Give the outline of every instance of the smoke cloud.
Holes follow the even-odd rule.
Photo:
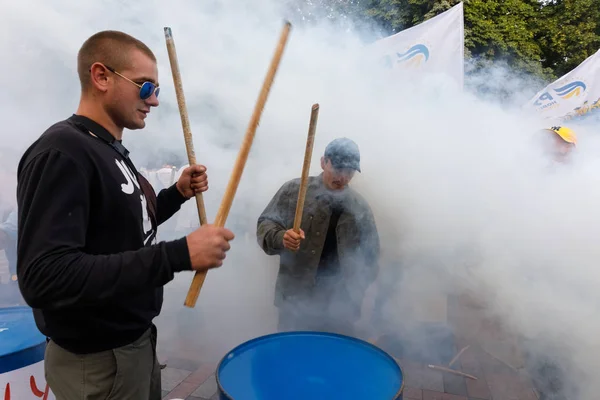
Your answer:
[[[567,367],[580,399],[590,399],[598,388],[593,378],[600,372],[599,322],[597,318],[600,248],[600,142],[589,124],[570,125],[579,135],[578,149],[570,163],[557,165],[546,153],[538,129],[549,127],[519,106],[542,86],[499,65],[476,72],[463,91],[442,75],[424,79],[384,71],[364,56],[363,47],[375,31],[341,28],[325,19],[307,26],[295,23],[260,124],[227,224],[237,235],[223,268],[210,271],[196,308],[188,309],[182,305],[193,274],[181,273],[166,288],[165,306],[157,322],[160,334],[159,351],[178,357],[195,357],[217,361],[227,350],[243,341],[276,330],[277,313],[272,304],[279,257],[266,257],[255,241],[256,219],[284,181],[300,177],[311,105],[318,102],[321,107],[310,174],[320,173],[319,160],[328,142],[337,137],[350,137],[360,146],[362,171],[350,184],[368,200],[377,220],[382,246],[381,277],[392,268],[401,268],[392,299],[384,308],[388,328],[417,324],[423,309],[447,295],[467,293],[486,304],[486,311],[516,333],[549,345]],[[19,154],[50,125],[74,112],[80,99],[75,56],[83,41],[98,30],[115,29],[132,34],[150,46],[158,57],[162,104],[151,112],[145,130],[125,133],[124,140],[138,168],[161,160],[162,154],[176,154],[187,159],[163,31],[166,25],[173,29],[198,161],[208,167],[210,189],[204,196],[209,220],[214,219],[285,18],[298,22],[293,9],[270,0],[158,1],[131,2],[108,0],[95,2],[23,0],[4,7],[0,19],[1,31],[0,116],[4,122],[0,146],[10,154]],[[192,200],[174,218],[187,227],[198,223]],[[2,191],[14,194],[12,183],[3,185]],[[171,232],[158,232],[161,239],[170,239]],[[368,297],[372,300],[378,288],[372,286]]]

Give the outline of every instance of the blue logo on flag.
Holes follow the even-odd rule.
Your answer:
[[[423,44],[416,44],[409,48],[406,52],[402,53],[396,52],[396,56],[393,61],[391,55],[387,55],[382,58],[382,64],[388,68],[392,68],[394,64],[401,64],[404,66],[413,67],[417,67],[427,62],[430,56],[430,52],[427,46]]]
[[[580,96],[586,90],[586,86],[584,82],[580,81],[574,81],[562,87],[553,90],[560,96],[565,99]]]
[[[426,45],[421,44],[417,44],[408,49],[405,53],[396,53],[398,58],[397,62],[402,63],[406,62],[412,65],[419,65],[428,61],[429,57],[429,50]]]
[[[568,99],[579,96],[585,92],[587,88],[585,83],[582,81],[574,81],[561,87],[552,90],[559,96],[564,99]],[[540,109],[545,109],[552,108],[558,104],[557,100],[547,91],[543,93],[538,97],[534,103],[535,107],[540,107]]]

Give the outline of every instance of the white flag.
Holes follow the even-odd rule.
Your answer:
[[[569,120],[576,118],[586,117],[600,109],[600,51],[587,58],[587,59],[577,67],[536,94],[526,105],[526,109],[533,109],[543,118],[557,122]]]
[[[420,24],[378,41],[370,46],[371,54],[378,58],[388,67],[400,73],[413,70],[414,71],[446,74],[455,79],[462,89],[464,78],[464,17],[463,4],[462,2],[443,13]]]

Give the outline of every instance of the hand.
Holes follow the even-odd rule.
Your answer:
[[[209,269],[221,266],[226,256],[226,252],[230,249],[229,241],[234,240],[234,235],[230,230],[206,224],[202,226],[187,236],[186,239],[192,267],[193,270],[200,271],[205,271]]]
[[[188,199],[196,195],[194,193],[201,193],[208,190],[208,178],[206,172],[206,167],[202,165],[193,165],[183,170],[181,175],[176,184],[177,189],[184,197]]]
[[[283,237],[283,246],[288,249],[292,251],[298,251],[301,241],[301,240],[305,239],[304,231],[300,229],[298,234],[292,229],[286,231]]]

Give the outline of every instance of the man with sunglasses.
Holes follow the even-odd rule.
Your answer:
[[[360,319],[361,306],[367,288],[374,280],[378,272],[379,238],[373,214],[365,199],[348,186],[356,171],[360,172],[360,153],[357,145],[351,139],[341,138],[329,143],[321,160],[322,174],[309,178],[300,232],[296,233],[292,228],[294,222],[300,179],[296,179],[286,182],[274,196],[258,219],[257,230],[258,243],[267,255],[280,255],[280,268],[276,284],[275,303],[279,310],[279,330],[321,330],[353,335],[355,322]]]
[[[18,247],[17,270],[19,286],[26,302],[32,307],[37,326],[48,339],[45,356],[45,369],[48,384],[58,400],[127,399],[161,399],[160,370],[156,355],[156,328],[152,321],[160,312],[163,300],[163,286],[174,278],[174,273],[189,270],[205,270],[221,266],[234,236],[228,229],[206,225],[180,239],[157,243],[156,236],[158,226],[174,215],[185,201],[208,188],[206,169],[202,166],[192,166],[184,170],[176,183],[156,194],[147,180],[138,172],[122,142],[123,129],[142,129],[152,107],[158,106],[159,85],[156,58],[150,49],[140,41],[122,32],[104,31],[91,36],[82,46],[78,54],[78,73],[82,89],[79,107],[76,114],[51,126],[24,153],[18,167]]]

